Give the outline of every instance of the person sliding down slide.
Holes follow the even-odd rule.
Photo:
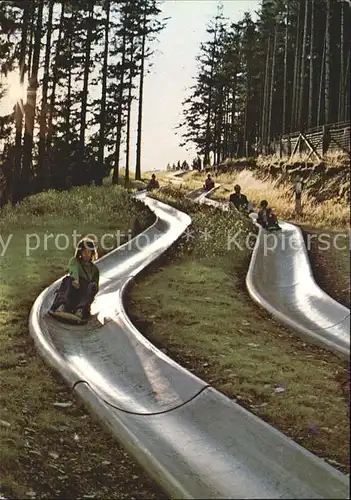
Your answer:
[[[154,189],[159,189],[159,183],[156,178],[155,174],[152,174],[152,177],[148,184],[146,188],[149,192],[150,191]]]
[[[214,188],[215,184],[213,180],[212,179],[210,174],[208,174],[207,179],[206,177],[205,183],[203,187],[205,191],[209,191]]]
[[[257,222],[265,229],[269,231],[281,230],[281,227],[279,226],[277,218],[273,210],[269,207],[268,208],[268,203],[266,200],[262,200],[260,204],[260,209],[258,213]]]
[[[246,195],[242,194],[240,184],[239,186],[238,184],[234,186],[234,193],[231,194],[229,198],[229,207],[234,206],[238,211],[249,214],[253,212],[253,206],[252,202],[248,201]]]
[[[49,314],[66,319],[75,319],[78,321],[87,321],[91,314],[90,307],[99,289],[99,269],[94,263],[98,256],[94,241],[84,237],[78,244],[75,254],[68,262],[68,274],[64,277],[58,290],[51,308]]]

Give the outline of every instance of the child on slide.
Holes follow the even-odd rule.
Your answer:
[[[281,230],[281,227],[279,226],[277,218],[273,210],[268,206],[268,202],[266,200],[262,200],[260,204],[260,209],[258,213],[257,222],[265,229],[269,231]]]
[[[50,311],[52,313],[72,313],[76,316],[78,320],[87,320],[90,315],[90,307],[99,289],[99,269],[94,263],[98,256],[94,241],[84,237],[78,244],[74,256],[68,261],[68,273],[63,279],[58,290]]]

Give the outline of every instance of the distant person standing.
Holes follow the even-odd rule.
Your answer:
[[[202,168],[202,162],[200,157],[198,155],[197,162],[197,168],[198,172],[201,172]]]
[[[205,191],[209,191],[215,187],[215,184],[209,173],[206,179],[203,187]]]
[[[300,176],[297,176],[295,182],[294,186],[295,200],[295,210],[296,214],[300,215],[302,212],[302,207],[301,200],[303,185],[302,180]]]

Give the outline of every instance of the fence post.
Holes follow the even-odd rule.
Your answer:
[[[279,157],[282,158],[283,154],[283,140],[282,136],[280,136],[279,141]]]
[[[292,150],[291,147],[291,138],[289,133],[287,140],[287,155],[290,159],[291,157]]]
[[[324,125],[323,128],[322,147],[322,152],[323,158],[328,151],[330,144],[331,140],[330,131],[328,126]]]
[[[304,142],[302,135],[300,131],[299,140],[298,138],[299,142],[299,149],[298,147],[299,152],[299,156],[300,158],[302,157],[303,145],[303,140]]]

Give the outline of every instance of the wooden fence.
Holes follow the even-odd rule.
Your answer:
[[[335,151],[342,151],[350,156],[350,122],[341,123],[317,127],[305,132],[297,132],[293,134],[285,135],[273,141],[271,148],[275,154],[281,157],[290,157],[296,155],[304,156],[307,154],[308,158],[313,156],[322,159],[327,153]]]

